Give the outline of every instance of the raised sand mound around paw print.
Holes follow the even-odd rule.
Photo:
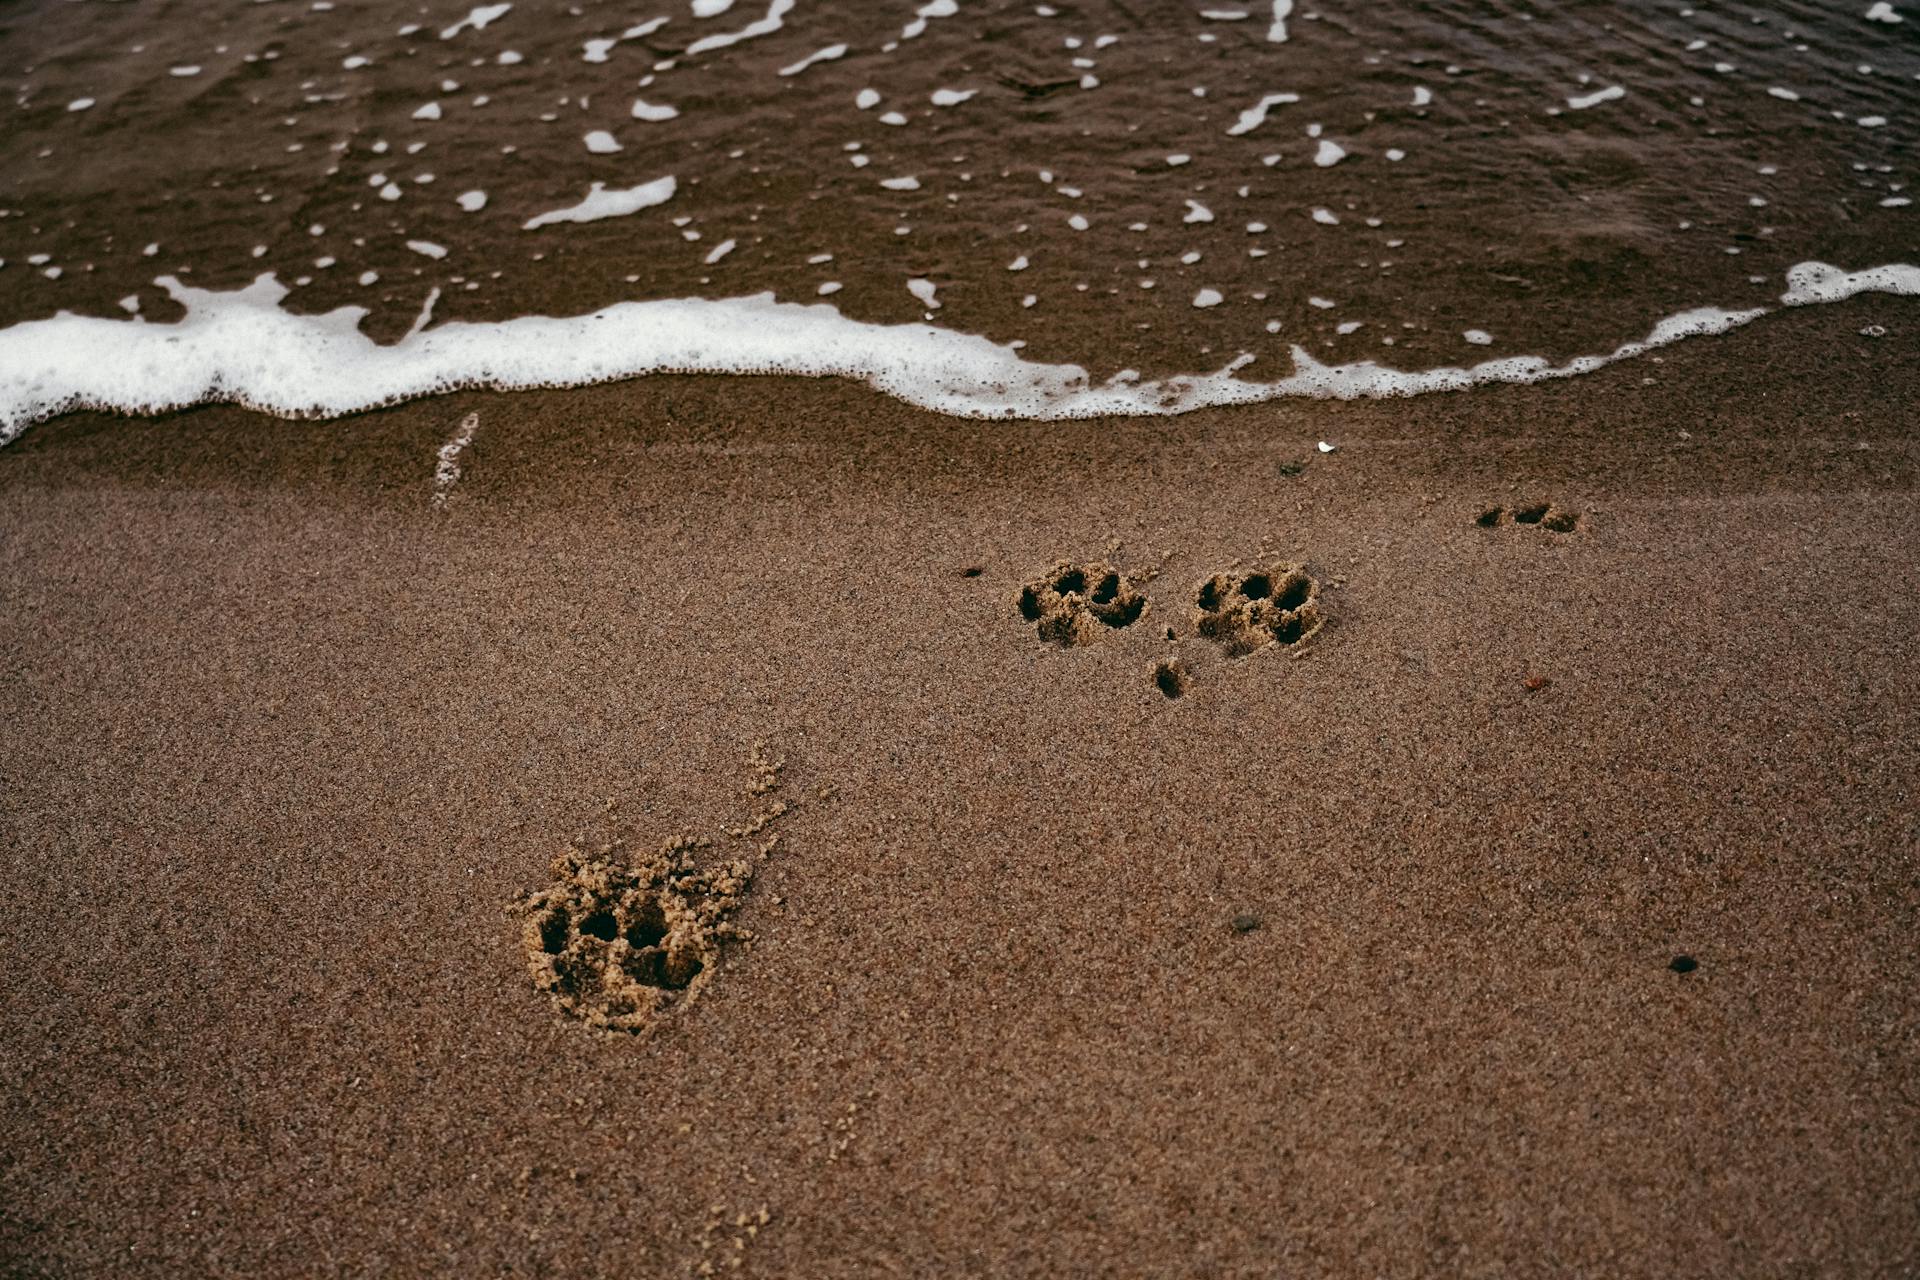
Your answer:
[[[711,975],[724,945],[752,936],[728,921],[750,887],[754,865],[745,859],[699,865],[715,841],[688,836],[675,839],[651,853],[637,856],[619,839],[591,850],[575,845],[552,861],[555,883],[521,898],[522,939],[535,988],[549,994],[564,1012],[598,1029],[641,1031],[676,1006],[692,999]],[[744,824],[726,830],[728,838],[755,841],[763,860],[780,840],[768,830],[789,808],[777,799]],[[777,787],[780,764],[755,751],[748,795],[762,797]]]
[[[1038,579],[1023,587],[1016,603],[1022,619],[1034,623],[1040,640],[1063,648],[1092,643],[1109,630],[1125,628],[1141,618],[1147,602],[1134,584],[1104,561],[1081,566],[1061,561]]]
[[[1302,644],[1316,634],[1325,623],[1319,608],[1319,582],[1297,564],[1284,564],[1248,572],[1215,574],[1200,585],[1196,594],[1195,623],[1201,635],[1220,644],[1229,657],[1243,657],[1274,643],[1289,648]]]
[[[1556,533],[1573,532],[1579,525],[1579,513],[1548,502],[1513,506],[1489,506],[1476,517],[1476,525],[1487,528],[1508,524],[1543,528]]]

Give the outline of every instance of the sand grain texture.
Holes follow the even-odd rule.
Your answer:
[[[973,425],[928,418],[841,383],[664,379],[564,393],[448,397],[336,424],[286,424],[218,408],[149,422],[69,417],[0,454],[0,1133],[0,1254],[9,1275],[685,1274],[709,1260],[738,1275],[1901,1275],[1920,1265],[1920,879],[1915,865],[1920,547],[1913,420],[1920,356],[1898,303],[1795,316],[1567,386],[1364,405],[1298,405],[1153,422]],[[640,1037],[593,1031],[534,989],[513,904],[573,837],[600,838],[611,800],[639,849],[743,820],[741,759],[762,740],[785,755],[793,808],[730,918],[754,940],[724,948],[700,996]],[[1189,629],[1194,586],[1217,572],[1307,564],[1325,626],[1296,661],[1272,646],[1239,660]],[[1018,592],[1060,561],[1145,570],[1141,621],[1074,647],[1038,643]],[[472,411],[485,424],[449,502],[434,504],[436,453]],[[1543,501],[1579,515],[1568,532],[1480,515]]]

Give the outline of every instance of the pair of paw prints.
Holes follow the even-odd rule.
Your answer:
[[[1492,528],[1507,524],[1539,527],[1557,533],[1573,532],[1579,525],[1579,513],[1550,503],[1536,503],[1510,507],[1495,505],[1484,509],[1476,518],[1475,524],[1484,528]]]
[[[1195,587],[1187,622],[1199,636],[1214,643],[1228,659],[1241,659],[1271,646],[1294,651],[1314,637],[1326,623],[1320,608],[1320,583],[1302,565],[1284,562],[1248,571],[1213,573]],[[1069,648],[1095,642],[1138,622],[1149,611],[1144,587],[1103,561],[1080,566],[1062,561],[1021,589],[1015,607],[1043,643]],[[1148,672],[1152,685],[1169,700],[1184,697],[1194,683],[1193,672],[1181,658],[1174,656],[1160,660]],[[1167,626],[1164,634],[1167,641],[1179,640],[1177,626]]]

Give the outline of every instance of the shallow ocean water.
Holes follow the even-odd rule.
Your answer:
[[[166,278],[219,295],[272,273],[296,316],[364,308],[335,318],[383,344],[451,322],[578,316],[635,299],[774,297],[880,327],[922,322],[1012,348],[1020,360],[1156,379],[1232,368],[1237,378],[1274,383],[1311,362],[1423,370],[1515,356],[1605,355],[1694,307],[1741,313],[1778,304],[1795,263],[1830,262],[1847,271],[1920,260],[1910,182],[1920,143],[1920,9],[1852,0],[1819,5],[1434,3],[975,4],[814,1],[449,5],[153,0],[135,4],[29,2],[0,13],[13,118],[0,138],[0,325],[74,314],[167,323],[184,313]],[[285,349],[235,354],[253,376]],[[59,337],[108,351],[98,327]]]

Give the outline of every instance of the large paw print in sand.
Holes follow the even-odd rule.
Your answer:
[[[1103,561],[1081,566],[1062,561],[1044,575],[1023,587],[1016,602],[1021,618],[1034,624],[1041,641],[1063,647],[1072,647],[1093,642],[1109,630],[1125,628],[1137,621],[1145,611],[1146,599],[1128,579]]]
[[[744,857],[722,862],[703,855],[716,842],[687,835],[637,857],[619,840],[589,850],[576,843],[552,862],[553,884],[524,896],[515,904],[522,916],[521,938],[535,988],[549,994],[564,1012],[598,1029],[632,1032],[643,1030],[676,1006],[692,999],[711,976],[724,944],[752,936],[728,921],[750,888],[755,864]],[[786,801],[762,799],[778,788],[782,763],[757,746],[747,761],[752,771],[745,791],[757,810],[749,821],[726,829],[723,838],[751,844],[763,862],[782,839],[770,829],[790,810]]]
[[[1492,506],[1485,509],[1476,517],[1476,524],[1482,527],[1491,528],[1506,524],[1540,527],[1556,533],[1567,533],[1575,530],[1579,523],[1579,513],[1548,503],[1531,503],[1514,507]]]
[[[1289,648],[1306,642],[1325,624],[1318,605],[1320,583],[1297,564],[1282,564],[1244,573],[1215,574],[1200,585],[1196,594],[1195,621],[1199,634],[1220,644],[1229,657],[1243,657],[1274,643]]]
[[[695,868],[691,853],[704,843],[686,838],[630,863],[618,843],[593,852],[573,848],[553,862],[556,883],[523,899],[523,938],[535,987],[552,994],[564,1011],[598,1028],[628,1031],[640,1030],[675,1003],[689,996],[712,964],[722,943],[743,935],[725,920],[747,888],[751,872],[744,862],[703,870]]]

